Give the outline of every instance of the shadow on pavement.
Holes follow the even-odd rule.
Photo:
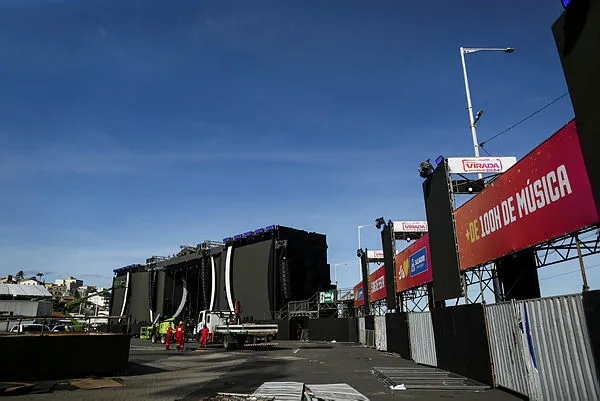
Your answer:
[[[190,393],[181,400],[197,400],[202,397],[214,394],[219,392],[238,393],[250,394],[266,381],[283,381],[290,378],[286,371],[285,365],[289,364],[289,361],[281,360],[249,360],[220,377],[207,383],[200,388],[195,387],[190,389]]]
[[[129,362],[127,366],[125,374],[122,376],[138,376],[157,373],[165,372],[166,370],[160,368],[149,366],[142,364],[134,362]]]

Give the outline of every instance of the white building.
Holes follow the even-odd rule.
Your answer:
[[[92,295],[89,299],[88,297],[88,302],[98,306],[100,308],[108,308],[110,303],[110,294],[108,291],[107,293]],[[104,290],[103,288],[99,288],[96,290],[100,291]]]
[[[52,304],[51,295],[45,287],[33,285],[9,284],[0,284],[0,316],[22,316],[26,317],[49,316],[52,314]]]
[[[38,285],[43,286],[44,284],[44,283],[32,277],[30,278],[24,279],[19,281],[18,284],[21,285]]]
[[[59,286],[64,285],[68,294],[73,296],[77,295],[77,288],[83,286],[83,280],[79,280],[73,277],[70,276],[64,279],[59,279],[55,280],[55,285]]]

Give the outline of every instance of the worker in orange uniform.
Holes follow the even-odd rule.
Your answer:
[[[167,327],[166,334],[165,344],[166,346],[166,350],[169,350],[170,348],[170,344],[172,333],[172,328],[170,322]]]
[[[175,336],[177,346],[177,350],[179,351],[183,350],[184,346],[184,342],[185,334],[184,330],[183,321],[180,321],[178,326],[176,327]]]
[[[200,332],[201,336],[200,341],[200,346],[204,348],[205,349],[207,348],[207,344],[208,338],[210,331],[206,325],[207,324],[203,324],[202,328]]]
[[[234,323],[238,325],[241,324],[241,306],[239,300],[236,300],[234,306]]]

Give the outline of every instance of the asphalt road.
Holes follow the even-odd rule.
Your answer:
[[[411,390],[393,391],[369,372],[372,367],[417,367],[414,363],[396,356],[359,346],[323,343],[282,342],[279,347],[267,350],[241,350],[228,352],[217,346],[204,350],[197,350],[195,343],[188,343],[185,351],[166,351],[163,345],[152,344],[148,341],[133,339],[131,346],[128,374],[122,376],[124,387],[89,390],[56,391],[48,394],[27,395],[16,397],[21,400],[160,400],[199,400],[216,392],[251,393],[265,381],[292,381],[310,384],[322,384],[345,383],[353,387],[371,400],[430,400],[501,401],[518,400],[518,398],[498,390],[489,390],[477,392],[435,391]]]

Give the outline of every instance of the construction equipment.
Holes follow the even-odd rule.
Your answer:
[[[119,288],[118,284],[117,286],[105,289],[101,291],[93,293],[81,298],[72,301],[65,304],[63,312],[65,316],[72,324],[75,331],[80,332],[84,331],[83,325],[74,317],[70,313],[68,310],[72,306],[80,304],[90,298],[97,295],[101,295],[107,293],[111,291],[115,288]]]

